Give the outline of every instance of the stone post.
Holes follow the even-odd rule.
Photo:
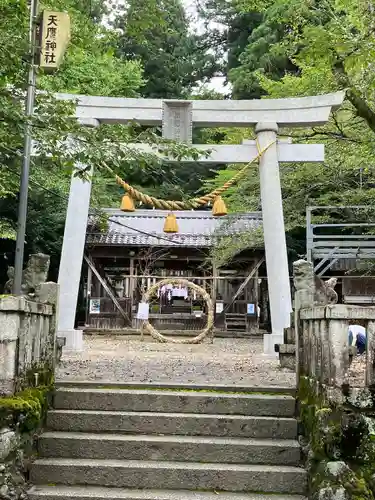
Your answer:
[[[367,328],[367,339],[366,360],[366,385],[374,387],[375,383],[375,321],[368,321]]]
[[[344,384],[348,383],[349,357],[348,328],[350,322],[346,319],[341,319],[329,318],[328,328],[330,353],[331,375],[330,384],[337,387],[340,387]]]
[[[263,225],[269,293],[272,330],[271,336],[267,333],[264,337],[264,353],[275,355],[274,344],[283,343],[283,331],[290,326],[290,315],[292,311],[288,264],[284,223],[277,146],[276,142],[261,156],[259,164]],[[277,139],[278,127],[276,123],[258,123],[255,129],[261,150]]]
[[[83,338],[82,331],[74,329],[76,311],[83,258],[90,201],[91,189],[91,179],[85,180],[78,177],[73,174],[72,175],[64,234],[58,279],[59,289],[58,332],[58,336],[66,338],[65,350],[81,351],[83,347]],[[82,124],[88,126],[96,126],[100,123],[96,120],[82,121]],[[92,169],[89,174],[91,178]]]
[[[9,297],[0,300],[0,323],[1,327],[0,334],[0,394],[9,394],[13,393],[15,387],[17,372],[17,348],[18,336],[20,329],[21,320],[19,312],[19,304],[24,302],[23,298],[9,296]]]

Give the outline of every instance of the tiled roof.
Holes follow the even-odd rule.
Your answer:
[[[139,246],[166,246],[195,247],[208,247],[212,245],[214,235],[221,235],[247,231],[257,228],[262,225],[261,212],[228,215],[224,217],[213,217],[210,211],[175,211],[179,232],[175,234],[166,234],[163,230],[166,217],[169,212],[164,210],[137,210],[131,213],[126,213],[113,209],[104,210],[109,216],[108,230],[104,233],[93,232],[89,223],[86,240],[87,244]]]

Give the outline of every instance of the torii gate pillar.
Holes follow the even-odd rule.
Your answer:
[[[62,249],[58,279],[59,289],[58,314],[57,323],[59,336],[65,337],[66,341],[64,350],[78,352],[83,350],[83,332],[74,328],[80,281],[84,251],[92,185],[91,180],[92,168],[87,179],[83,179],[72,173]],[[88,127],[96,127],[100,125],[97,119],[80,119],[81,124]],[[76,168],[81,168],[77,164]]]
[[[287,252],[284,222],[279,167],[277,146],[276,142],[278,127],[276,123],[258,123],[255,130],[261,150],[271,144],[259,160],[259,167],[263,225],[268,283],[268,289],[271,314],[272,334],[264,336],[264,354],[275,354],[274,347],[275,343],[283,343],[283,332],[285,328],[290,326],[290,316],[292,309]]]

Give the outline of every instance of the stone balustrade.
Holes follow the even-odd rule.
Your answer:
[[[300,260],[293,263],[294,279],[294,312],[292,316],[291,327],[284,331],[284,344],[275,345],[275,350],[279,353],[280,363],[282,367],[296,370],[297,380],[305,376],[327,387],[341,387],[347,385],[351,387],[375,387],[375,307],[366,307],[354,305],[337,304],[338,296],[334,289],[336,282],[334,278],[324,281],[314,275],[312,263]],[[367,336],[367,345],[366,354],[358,357],[356,348],[349,346],[349,325],[360,324],[366,328]]]
[[[336,305],[317,306],[300,309],[297,330],[297,372],[299,376],[306,376],[315,380],[326,386],[339,387],[352,384],[349,377],[351,361],[356,353],[356,347],[350,348],[348,336],[349,325],[360,323],[365,326],[367,334],[367,345],[363,377],[365,386],[372,386],[375,381],[374,351],[375,347],[375,307],[364,307],[352,305],[334,304]]]
[[[40,289],[40,295],[37,301],[25,296],[18,297],[10,295],[0,298],[0,394],[11,394],[22,386],[33,385],[38,385],[38,371],[44,367],[52,371],[55,363],[56,355],[56,304],[58,285],[54,283],[43,283]],[[35,380],[25,381],[25,377],[35,377]]]
[[[9,499],[16,499],[28,498],[27,468],[35,453],[35,437],[41,430],[44,423],[53,385],[55,365],[65,340],[56,338],[57,327],[58,285],[52,282],[46,282],[49,265],[49,256],[42,254],[32,254],[29,259],[27,267],[23,270],[22,289],[23,296],[4,295],[0,297],[0,477],[0,498]],[[9,281],[5,284],[5,291],[12,291],[13,268],[8,268]]]
[[[357,496],[363,498],[374,498],[375,490],[374,458],[375,454],[374,438],[375,432],[374,406],[375,370],[374,358],[375,346],[375,307],[366,307],[331,303],[322,305],[322,292],[330,300],[334,299],[333,289],[325,290],[320,281],[310,279],[307,272],[304,282],[295,280],[296,290],[295,299],[296,307],[294,320],[297,385],[297,404],[300,434],[299,440],[302,445],[303,459],[310,479],[308,497],[329,500],[349,499]],[[360,324],[366,328],[367,343],[364,355],[357,355],[357,347],[349,345],[349,325]],[[299,264],[307,270],[306,264]]]

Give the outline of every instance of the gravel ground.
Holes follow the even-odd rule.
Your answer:
[[[228,385],[269,386],[295,386],[295,373],[280,368],[277,358],[272,358],[263,355],[263,342],[261,338],[241,339],[215,339],[213,344],[205,343],[196,345],[164,344],[148,339],[142,342],[136,337],[110,337],[94,336],[84,338],[84,352],[77,354],[64,354],[57,372],[57,379],[70,380],[132,382],[215,384]]]
[[[351,365],[349,369],[349,382],[352,387],[363,387],[365,384],[366,357],[366,354],[360,355],[354,357]]]

